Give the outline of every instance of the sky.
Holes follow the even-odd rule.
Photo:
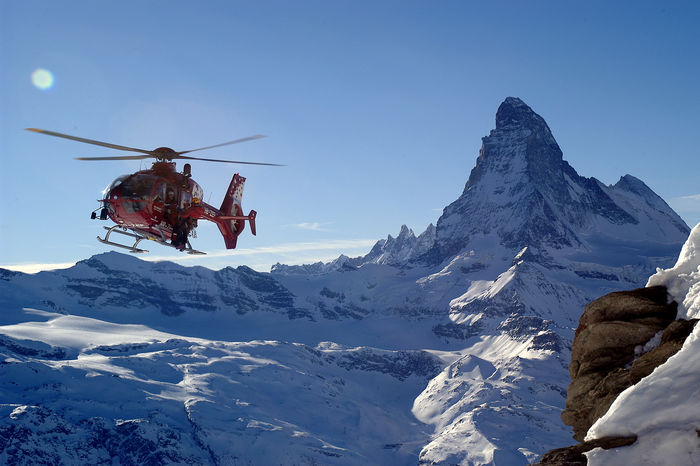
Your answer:
[[[115,177],[150,167],[149,161],[84,162],[73,158],[119,155],[117,151],[28,132],[24,128],[36,127],[148,150],[162,145],[183,151],[261,133],[267,138],[198,153],[203,157],[278,163],[284,168],[192,162],[193,177],[205,190],[204,200],[218,207],[234,171],[247,178],[242,208],[257,210],[257,237],[244,231],[235,250],[226,250],[216,225],[201,221],[192,246],[209,254],[192,257],[151,242],[144,258],[214,268],[244,265],[266,272],[276,262],[292,264],[331,260],[341,254],[363,256],[378,239],[397,234],[404,223],[418,235],[461,193],[477,158],[482,139],[494,126],[497,107],[508,95],[521,98],[547,121],[567,160],[580,174],[612,185],[625,173],[638,177],[670,204],[691,227],[700,222],[700,53],[700,3],[693,1],[486,1],[179,1],[26,1],[0,1],[0,196],[0,267],[29,272],[67,266],[111,248],[96,241],[106,222],[89,219],[103,190]]]

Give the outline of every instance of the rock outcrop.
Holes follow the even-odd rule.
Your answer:
[[[586,442],[571,446],[553,450],[543,455],[540,465],[553,466],[583,466],[587,465],[587,459],[584,453],[595,448],[609,449],[627,446],[633,444],[637,439],[636,435],[631,437],[608,437]]]
[[[564,423],[573,427],[575,439],[581,442],[577,445],[550,451],[542,457],[541,465],[586,464],[585,452],[597,447],[615,448],[634,443],[634,437],[625,437],[584,442],[586,434],[595,421],[604,415],[621,392],[638,382],[680,350],[685,340],[692,331],[697,319],[688,320],[676,319],[677,305],[675,301],[669,302],[667,290],[663,285],[611,293],[588,304],[580,320],[573,343],[571,361],[569,368],[571,379],[567,394],[566,407],[561,416]]]

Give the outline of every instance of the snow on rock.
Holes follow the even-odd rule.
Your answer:
[[[700,461],[700,402],[700,331],[700,325],[696,325],[692,333],[686,340],[681,350],[636,384],[620,394],[607,413],[592,426],[587,435],[587,440],[616,435],[638,435],[638,441],[631,446],[610,450],[595,449],[587,454],[590,465],[622,464],[648,464],[697,465]],[[671,297],[679,303],[679,318],[700,318],[700,223],[692,231],[674,267],[659,271],[649,279],[649,285],[667,285]]]
[[[678,303],[678,318],[700,318],[700,223],[691,232],[689,238],[683,247],[675,266],[665,270],[659,269],[656,274],[649,278],[647,286],[663,285],[667,287],[669,295]]]
[[[370,263],[394,265],[405,265],[425,254],[435,241],[435,235],[436,229],[431,223],[423,233],[416,237],[411,229],[409,229],[406,225],[402,225],[399,235],[394,239],[390,234],[386,240],[382,240],[378,241],[369,253],[362,258],[362,263]]]

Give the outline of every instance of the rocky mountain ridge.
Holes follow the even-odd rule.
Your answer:
[[[525,247],[543,253],[566,250],[591,252],[603,248],[611,249],[625,245],[639,248],[642,254],[656,252],[659,257],[674,257],[690,230],[683,220],[655,193],[640,180],[629,174],[622,176],[617,183],[608,186],[596,179],[580,177],[565,159],[545,120],[518,98],[509,97],[499,106],[496,116],[496,127],[483,141],[479,156],[460,197],[444,209],[435,227],[431,224],[416,239],[413,232],[403,225],[398,236],[378,241],[367,256],[335,261],[334,267],[349,265],[356,267],[366,263],[381,263],[400,266],[438,266],[467,251],[483,238],[491,238],[514,253]],[[284,267],[284,274],[297,269]],[[273,267],[273,272],[282,272],[282,267]]]

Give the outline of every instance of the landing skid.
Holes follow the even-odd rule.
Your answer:
[[[136,230],[128,231],[118,225],[115,225],[111,227],[104,227],[107,231],[105,238],[97,236],[97,240],[102,243],[125,249],[132,253],[145,253],[150,251],[136,247],[143,240],[151,240],[165,246],[180,250],[179,248],[167,242],[161,234],[161,238],[157,238],[149,234]],[[135,239],[135,242],[131,246],[114,242],[109,240],[110,233],[118,233]],[[205,255],[207,253],[192,249],[188,239],[184,250],[189,254]]]

